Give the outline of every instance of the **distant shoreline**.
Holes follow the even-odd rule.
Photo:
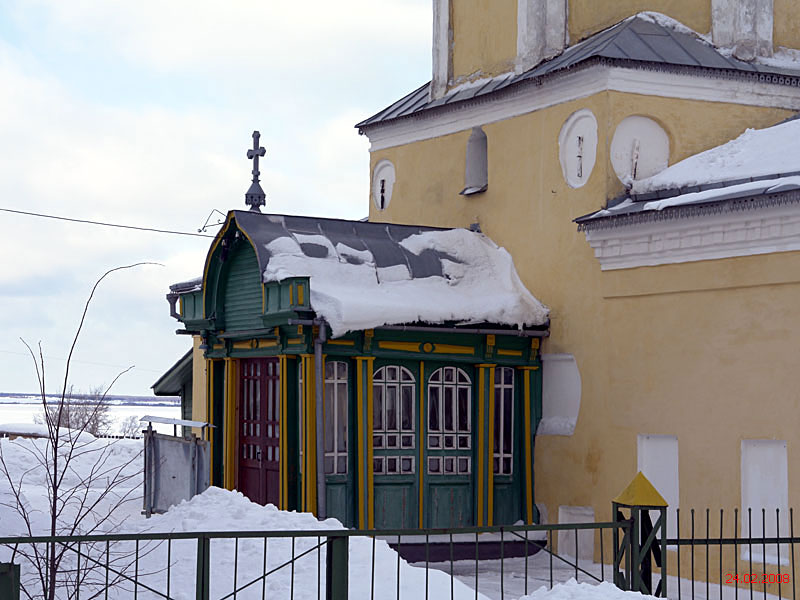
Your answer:
[[[129,406],[179,406],[181,401],[179,397],[165,396],[145,396],[110,394],[105,397],[109,404]],[[37,393],[24,393],[0,392],[0,404],[29,404],[41,402],[41,396]],[[81,401],[91,401],[95,396],[88,394],[82,394],[74,393],[71,398]],[[48,402],[60,400],[62,394],[45,394]]]

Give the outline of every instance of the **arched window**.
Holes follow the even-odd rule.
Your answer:
[[[474,127],[467,143],[465,167],[465,188],[459,193],[462,195],[471,195],[483,192],[488,188],[488,145],[486,135],[480,127]]]
[[[413,452],[415,445],[415,397],[416,383],[413,374],[406,368],[394,365],[389,365],[377,369],[373,375],[373,436],[374,462],[373,469],[375,474],[397,474],[414,472],[415,459]]]
[[[513,471],[513,433],[514,421],[513,417],[514,409],[514,369],[507,367],[498,367],[495,371],[494,400],[493,468],[495,474],[511,475]]]
[[[325,363],[325,396],[324,400],[325,416],[324,443],[325,454],[324,461],[326,474],[346,474],[348,470],[347,465],[348,409],[348,363],[341,361],[331,361]]]
[[[427,440],[429,453],[428,464],[428,472],[433,475],[469,474],[471,470],[472,407],[471,403],[472,383],[465,370],[454,367],[442,367],[432,373],[428,383],[428,431]]]

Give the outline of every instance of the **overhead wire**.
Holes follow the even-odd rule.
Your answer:
[[[10,213],[71,222],[118,228],[141,231],[197,237],[212,238],[217,236],[206,234],[153,228],[90,220],[82,219],[32,212],[0,207],[0,211]]]

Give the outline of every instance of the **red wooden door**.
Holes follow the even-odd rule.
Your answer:
[[[279,363],[277,358],[259,358],[241,360],[239,406],[239,490],[254,502],[261,504],[278,504],[279,494],[279,414],[280,400]]]

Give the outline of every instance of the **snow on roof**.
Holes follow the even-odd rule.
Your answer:
[[[696,205],[776,194],[800,189],[800,119],[794,118],[761,130],[748,129],[734,140],[687,158],[651,177],[634,182],[629,196],[619,203],[575,220],[583,227],[594,220],[685,206]]]
[[[748,129],[734,140],[678,162],[652,177],[635,182],[631,191],[634,195],[660,190],[688,187],[712,183],[753,178],[776,174],[791,174],[800,172],[800,120],[790,120],[768,128],[758,130]]]
[[[520,327],[546,324],[549,312],[521,283],[508,252],[483,235],[463,229],[419,232],[398,243],[417,257],[429,249],[442,255],[442,275],[414,278],[405,264],[378,267],[372,253],[367,250],[357,250],[340,243],[335,247],[329,242],[312,242],[328,251],[324,256],[308,257],[299,244],[309,242],[308,236],[280,237],[265,245],[271,256],[263,274],[264,281],[279,281],[289,277],[310,276],[312,309],[329,323],[335,337],[350,331],[369,329],[385,325],[420,322],[432,324],[453,321],[464,323],[486,322]]]
[[[438,324],[453,322],[464,324],[488,323],[504,326],[542,326],[548,323],[548,310],[522,284],[509,253],[484,235],[464,229],[440,229],[428,227],[234,211],[235,222],[254,245],[264,282],[280,281],[292,277],[310,277],[310,307],[331,326],[334,335],[388,325],[417,323]]]

